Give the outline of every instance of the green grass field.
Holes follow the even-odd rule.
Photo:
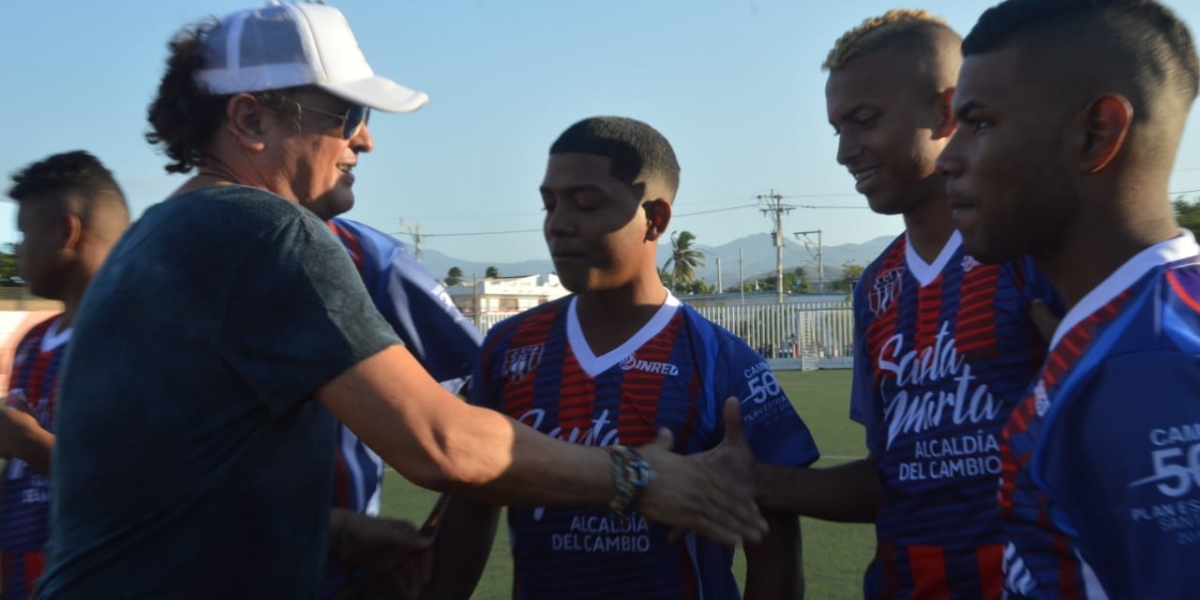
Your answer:
[[[779,380],[813,433],[823,456],[818,465],[832,465],[865,455],[862,427],[848,420],[848,408],[851,370],[800,372],[777,372]],[[807,597],[820,600],[856,600],[861,598],[861,576],[873,550],[873,531],[870,525],[846,525],[803,519],[802,526]],[[385,482],[383,513],[421,523],[437,497],[434,493],[413,486],[391,471]],[[473,597],[477,600],[498,600],[511,598],[511,563],[506,528],[501,524],[488,567]],[[735,569],[741,577],[744,567],[740,554]]]

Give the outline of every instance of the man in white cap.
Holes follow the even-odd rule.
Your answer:
[[[672,454],[669,434],[636,450],[624,446],[602,449],[556,441],[497,413],[458,402],[426,373],[375,310],[347,254],[317,214],[343,212],[353,201],[351,168],[375,145],[366,124],[369,108],[402,113],[420,108],[427,97],[373,74],[340,12],[324,5],[298,4],[243,11],[176,36],[157,97],[149,109],[150,141],[164,146],[170,172],[199,172],[164,202],[147,210],[113,250],[79,311],[62,379],[53,467],[55,494],[49,564],[37,591],[39,598],[314,598],[328,531],[335,416],[401,474],[419,485],[473,499],[519,506],[605,505],[622,514],[628,510],[729,543],[759,540],[765,525],[741,482],[728,482],[713,466],[717,457],[748,475],[752,459],[740,431],[740,419],[730,419],[726,443],[698,461]]]

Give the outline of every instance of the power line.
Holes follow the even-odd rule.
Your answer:
[[[737,206],[711,210],[687,213],[684,213],[673,215],[673,218],[678,218],[694,216],[731,211],[746,208],[752,208],[757,205],[751,204],[746,204]]]
[[[421,236],[425,238],[438,237],[454,237],[477,236],[503,235],[510,234],[535,233],[544,231],[540,229],[511,230],[503,231],[479,232],[462,232],[434,234],[424,234]]]
[[[536,233],[541,233],[544,229],[537,229],[506,230],[498,231],[468,232],[436,233],[418,233],[421,239],[439,237],[462,237],[485,236]],[[753,208],[759,205],[751,204],[745,204],[736,206],[710,210],[676,214],[672,218],[681,218],[726,212],[748,208]],[[868,209],[868,206],[841,206],[819,205],[786,205],[790,208],[811,209]],[[412,235],[413,231],[404,231],[402,232],[392,232],[388,235]]]
[[[806,198],[821,198],[844,197],[858,197],[862,194],[854,193],[823,193],[821,194],[809,194],[787,195],[781,197],[785,199]]]

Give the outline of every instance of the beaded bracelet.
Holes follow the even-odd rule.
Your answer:
[[[612,460],[612,472],[615,494],[608,506],[611,517],[621,525],[626,524],[628,512],[635,510],[649,483],[657,475],[651,466],[644,461],[636,450],[623,446],[618,445],[605,447]]]

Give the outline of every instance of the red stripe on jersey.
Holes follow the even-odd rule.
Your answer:
[[[585,437],[592,437],[591,443],[598,445],[600,440],[594,439],[597,432],[592,431],[594,414],[595,381],[583,370],[568,343],[564,351],[565,355],[560,376],[560,384],[557,422],[563,438],[570,442],[588,443]],[[576,435],[580,436],[576,439],[572,439]]]
[[[699,579],[689,550],[687,544],[680,544],[680,573],[682,593],[682,600],[696,600],[700,599]]]
[[[42,575],[44,568],[44,558],[42,552],[33,552],[24,555],[25,578],[27,589],[31,591],[35,588],[37,581]]]
[[[960,291],[960,300],[956,328],[956,344],[960,353],[983,350],[997,345],[995,310],[995,294],[1000,273],[1000,267],[993,265],[979,265],[964,273]]]
[[[1059,600],[1082,600],[1083,596],[1077,571],[1078,566],[1073,552],[1071,539],[1060,533],[1054,533],[1053,538],[1053,546],[1059,565]],[[1048,499],[1044,494],[1039,497],[1040,505],[1038,511],[1042,527],[1047,531],[1057,531],[1056,527],[1052,525],[1048,514],[1047,505]]]
[[[943,548],[934,546],[909,546],[908,551],[911,572],[914,580],[913,597],[931,600],[949,599],[951,594],[945,574],[946,569]]]
[[[55,351],[41,352],[39,347],[32,365],[24,393],[27,403],[34,413],[39,415],[45,414],[48,421],[53,423],[54,418],[53,413],[57,383],[56,378],[46,377],[51,362],[55,359],[56,355]]]
[[[667,375],[663,373],[649,372],[634,368],[624,372],[621,383],[621,399],[618,427],[621,443],[625,445],[639,445],[653,441],[656,433],[657,413]],[[633,354],[635,360],[656,363],[669,363],[683,317],[680,309],[662,330]],[[675,442],[680,449],[687,442],[684,438]]]
[[[934,281],[920,289],[918,300],[918,312],[914,348],[919,351],[925,348],[932,347],[935,343],[942,315],[942,277],[940,273]]]
[[[879,597],[886,598],[894,598],[900,595],[900,581],[899,572],[895,560],[896,552],[895,543],[888,541],[879,541],[876,555],[883,574],[883,581]]]
[[[352,260],[361,277],[363,274],[363,256],[360,241],[348,231],[340,227],[331,220],[326,223],[333,233],[342,240],[347,249]]]
[[[1186,305],[1194,311],[1200,313],[1200,301],[1193,297],[1178,278],[1177,274],[1173,271],[1168,271],[1166,275],[1169,283],[1176,294]]]
[[[1000,455],[1002,465],[999,495],[999,503],[1002,514],[1010,514],[1013,507],[1013,495],[1015,491],[1017,475],[1021,467],[1027,463],[1030,458],[1028,454],[1018,457],[1014,453],[1009,442],[1012,438],[1025,432],[1028,428],[1030,419],[1035,415],[1036,409],[1035,401],[1033,396],[1029,396],[1016,407],[1001,434]]]
[[[979,575],[983,600],[998,600],[1002,597],[1003,579],[1003,562],[1004,544],[991,544],[977,547],[977,559],[979,567]]]

